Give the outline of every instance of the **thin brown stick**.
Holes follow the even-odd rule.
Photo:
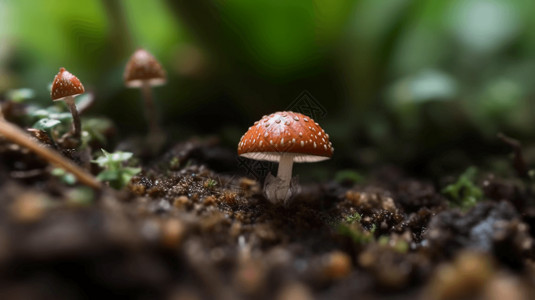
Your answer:
[[[0,118],[0,134],[2,135],[12,142],[29,149],[49,162],[71,173],[82,183],[96,189],[101,189],[101,183],[92,175],[63,157],[55,151],[49,148],[44,147],[37,142],[33,140],[23,131],[19,128]]]

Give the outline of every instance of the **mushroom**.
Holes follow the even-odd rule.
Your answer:
[[[74,97],[85,92],[85,90],[82,84],[78,78],[66,70],[65,68],[61,67],[58,74],[55,77],[52,86],[51,93],[51,97],[53,101],[58,101],[63,100],[67,105],[72,115],[73,119],[73,136],[77,139],[79,139],[81,135],[81,123],[79,115],[75,104]]]
[[[277,177],[272,179],[270,173],[264,185],[264,194],[273,203],[282,202],[286,203],[294,194],[291,188],[293,162],[316,162],[326,160],[332,156],[334,149],[329,139],[329,135],[311,118],[302,114],[288,111],[274,113],[259,120],[243,135],[238,145],[238,154],[244,157],[257,160],[279,162]]]
[[[158,86],[166,83],[166,72],[154,56],[144,49],[138,49],[130,58],[126,66],[124,76],[125,86],[133,88],[141,88],[146,108],[146,116],[150,129],[150,134],[160,134],[161,132],[158,126],[156,112],[154,106],[154,102],[151,89],[152,86]]]

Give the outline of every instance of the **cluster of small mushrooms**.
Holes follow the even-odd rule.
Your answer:
[[[264,194],[268,200],[274,203],[285,203],[299,192],[299,188],[295,180],[292,180],[292,168],[294,162],[316,162],[328,159],[332,156],[334,150],[328,134],[313,120],[309,117],[299,113],[288,111],[283,111],[264,116],[261,120],[255,122],[243,136],[238,145],[238,154],[249,159],[270,161],[279,163],[277,178],[269,174],[264,183]],[[146,117],[150,129],[149,136],[163,136],[158,124],[151,88],[166,83],[166,73],[158,61],[147,50],[139,49],[132,55],[125,68],[124,79],[126,87],[141,88],[145,104]],[[0,133],[14,142],[29,148],[46,159],[71,172],[83,183],[99,189],[100,185],[91,174],[63,158],[52,149],[46,149],[37,145],[22,132],[0,117]],[[79,140],[82,132],[80,117],[74,101],[75,97],[85,92],[84,87],[78,78],[62,67],[52,83],[51,97],[53,101],[64,101],[72,114],[73,122],[72,137]]]
[[[145,106],[146,117],[149,124],[151,135],[161,133],[158,125],[156,112],[154,106],[154,101],[152,96],[151,87],[165,84],[166,80],[166,73],[159,62],[147,51],[143,49],[139,49],[130,58],[126,66],[124,76],[124,82],[127,87],[138,88],[142,90]],[[85,89],[79,79],[62,67],[54,79],[51,91],[51,97],[53,101],[63,100],[68,106],[73,118],[73,136],[79,139],[81,132],[81,124],[79,115],[74,102],[74,97],[84,93]]]

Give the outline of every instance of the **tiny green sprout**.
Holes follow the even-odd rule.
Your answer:
[[[217,184],[217,183],[218,182],[213,179],[207,179],[209,180],[205,181],[204,186],[209,189],[213,189]]]
[[[347,236],[356,244],[366,244],[374,240],[373,230],[368,231],[363,228],[359,223],[354,223],[349,225],[345,224],[340,224],[337,228],[337,232],[342,235]]]
[[[357,212],[351,215],[346,216],[345,221],[346,223],[351,224],[355,222],[360,222],[362,218],[360,214]]]
[[[180,166],[180,159],[178,157],[174,157],[170,160],[169,165],[169,167],[171,170],[175,170],[179,168]]]
[[[462,174],[461,174],[456,182],[445,187],[442,191],[443,194],[450,199],[450,204],[454,206],[459,207],[464,210],[468,209],[474,206],[478,201],[482,199],[483,195],[482,191],[474,182],[477,171],[476,167],[470,167]]]
[[[135,168],[124,165],[132,158],[133,154],[129,152],[124,152],[118,151],[113,153],[109,153],[102,148],[103,155],[92,161],[97,164],[104,169],[98,174],[97,178],[101,181],[108,182],[110,186],[116,189],[120,189],[127,185],[131,178],[137,174],[141,172],[141,168]]]
[[[52,175],[59,178],[62,182],[69,185],[73,185],[76,183],[76,179],[74,175],[60,168],[53,168],[51,172]]]

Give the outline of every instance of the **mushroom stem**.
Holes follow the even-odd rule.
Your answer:
[[[294,155],[290,153],[282,153],[280,157],[277,175],[277,178],[280,179],[279,183],[276,190],[276,197],[280,202],[280,200],[284,201],[288,200],[290,187],[292,176],[292,171],[293,165]]]
[[[4,136],[7,139],[19,145],[29,149],[49,162],[71,173],[82,183],[96,189],[100,189],[102,184],[91,174],[82,169],[63,157],[55,151],[43,146],[33,140],[19,128],[9,123],[3,119],[0,119],[0,134]]]
[[[143,96],[145,103],[145,113],[147,121],[149,125],[149,134],[151,135],[160,134],[160,130],[157,121],[156,111],[155,109],[151,86],[148,80],[144,80],[142,84],[141,91],[142,89]]]
[[[72,115],[73,119],[73,136],[77,139],[79,139],[81,135],[81,121],[75,103],[74,98],[73,96],[69,96],[64,99],[64,100],[68,107]]]

